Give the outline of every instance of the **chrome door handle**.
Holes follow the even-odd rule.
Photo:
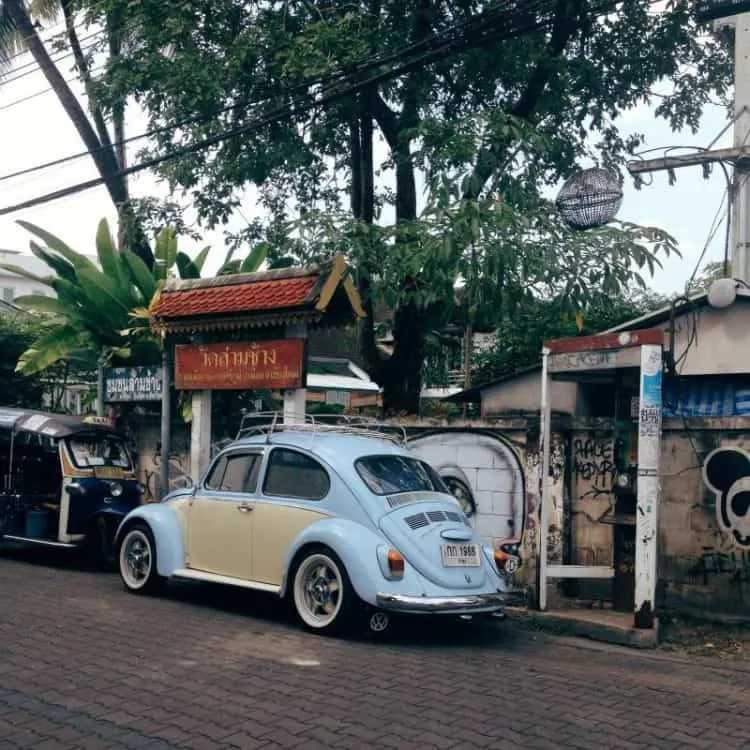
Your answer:
[[[253,510],[253,506],[249,504],[245,503],[243,503],[236,507],[241,512],[245,512],[245,513],[249,512]]]

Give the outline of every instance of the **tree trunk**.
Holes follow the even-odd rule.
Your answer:
[[[351,209],[354,217],[369,225],[374,223],[374,168],[372,143],[373,135],[373,121],[368,107],[363,104],[360,115],[353,116],[350,122]],[[358,348],[365,362],[370,377],[381,385],[382,371],[382,361],[378,353],[375,332],[374,305],[371,292],[371,269],[364,259],[358,268],[357,279],[358,290],[361,296],[365,317],[359,324],[358,337]]]
[[[401,303],[394,314],[393,325],[394,351],[385,368],[383,387],[383,409],[386,414],[419,414],[425,341],[421,311],[412,299]],[[400,144],[395,156],[396,162],[396,224],[402,224],[415,221],[417,217],[417,205],[415,176],[408,143]],[[406,278],[404,282],[404,290],[407,294],[414,291],[418,280]],[[410,239],[408,233],[400,235],[399,244],[408,245]],[[408,252],[407,246],[401,252]]]
[[[125,101],[117,101],[112,108],[112,116],[115,157],[120,170],[124,170],[127,165],[125,135]],[[120,57],[122,46],[122,10],[115,10],[107,14],[106,21],[110,60],[115,61]],[[127,247],[128,243],[127,223],[128,217],[121,216],[118,225],[118,245],[120,249]]]
[[[125,177],[119,173],[119,168],[115,154],[111,144],[103,145],[82,107],[50,57],[29,17],[24,0],[4,0],[5,9],[12,23],[26,43],[33,57],[91,155],[108,192],[120,215],[125,212],[132,218],[133,214],[128,203],[128,195]],[[132,226],[131,231],[135,241],[131,243],[132,249],[152,268],[154,260],[153,255],[145,235],[136,222],[131,221]]]
[[[56,67],[38,36],[26,10],[23,0],[5,0],[6,9],[14,25],[25,40],[33,57],[79,134],[85,146],[89,150],[113,202],[118,205],[127,200],[127,194],[122,177],[116,177],[117,166],[113,153],[103,149],[98,137],[81,106],[65,80]]]

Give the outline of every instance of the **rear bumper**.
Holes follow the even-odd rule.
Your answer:
[[[503,609],[505,597],[500,593],[492,593],[445,597],[425,597],[378,593],[376,597],[377,606],[381,609],[406,613],[426,613],[459,614],[475,612],[497,612]]]

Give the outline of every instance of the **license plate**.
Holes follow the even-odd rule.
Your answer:
[[[123,469],[115,467],[94,467],[93,473],[96,478],[103,479],[125,479],[125,472]]]
[[[444,567],[481,567],[480,558],[479,545],[472,543],[446,543],[441,545],[441,554]]]

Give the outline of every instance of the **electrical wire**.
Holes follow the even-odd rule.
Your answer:
[[[24,47],[18,51],[3,58],[3,63],[6,64],[14,60],[29,54],[29,50],[25,46],[28,41],[36,36],[41,36],[37,33],[21,38],[17,40],[17,45]],[[47,31],[64,25],[64,20],[54,22],[52,26],[42,29],[42,31]],[[46,40],[41,40],[45,44],[49,43],[54,37],[63,32],[61,31],[54,34]]]
[[[41,71],[38,64],[35,60],[13,69],[10,73],[17,73],[20,71],[24,71],[17,75],[12,75],[9,77],[0,78],[1,85],[7,85]],[[50,62],[56,65],[60,62],[74,55],[73,51],[71,50],[56,57],[50,57]],[[78,40],[80,44],[95,37],[104,35],[104,31],[99,31]],[[85,53],[96,47],[96,43],[81,48],[84,53]],[[32,68],[27,71],[26,68]]]
[[[537,18],[514,29],[487,33],[487,25],[480,27],[475,35],[464,34],[449,38],[437,46],[428,49],[420,57],[341,88],[331,85],[328,90],[323,89],[312,103],[308,94],[249,123],[227,130],[164,155],[153,157],[103,177],[99,177],[64,188],[0,209],[0,215],[5,215],[63,198],[100,186],[113,177],[127,176],[181,157],[210,148],[232,138],[259,130],[269,124],[293,117],[297,114],[299,106],[305,106],[308,110],[349,97],[377,84],[399,76],[436,59],[458,45],[460,52],[492,41],[516,37],[524,33],[545,28],[554,20],[554,13],[552,17]],[[590,15],[599,15],[610,11],[623,0],[606,0],[598,6],[587,9]],[[460,25],[464,28],[478,24],[478,15]],[[485,12],[483,20],[498,13],[495,7]],[[396,59],[403,56],[403,50],[395,53]],[[382,58],[370,66],[382,65]],[[423,42],[411,47],[425,46]],[[455,33],[455,26],[447,31]],[[338,73],[332,77],[340,78],[342,74]],[[170,126],[169,131],[176,127]]]
[[[725,217],[728,225],[729,221],[730,208],[728,203],[726,210],[723,205],[728,196],[728,189],[722,193],[722,198],[716,213],[711,223],[708,236],[690,277],[686,284],[686,291],[688,290],[695,279],[708,249],[719,228],[723,222]],[[721,220],[719,218],[723,208],[725,213]]]
[[[46,94],[55,90],[50,86],[25,96],[12,101],[0,106],[0,111],[5,111]],[[76,75],[64,80],[67,84],[79,82],[81,78],[77,75]],[[101,66],[90,71],[93,74],[101,71],[104,66]]]
[[[457,29],[465,32],[472,26],[481,25],[499,14],[498,5],[489,10],[440,33],[434,34],[422,41],[414,43],[382,56],[370,56],[324,76],[313,76],[287,90],[283,95],[287,95],[306,90],[317,85],[328,85],[352,75],[360,75],[374,68],[409,54],[422,51],[432,51],[436,55],[456,43],[455,33]],[[187,125],[206,122],[219,115],[238,109],[257,105],[269,101],[272,97],[252,102],[237,102],[214,111],[210,116],[203,115],[185,119],[176,123],[152,129],[121,140],[112,145],[116,146],[125,145],[178,129]],[[85,150],[48,162],[0,176],[0,182],[27,175],[74,161],[91,155],[108,148],[106,145],[93,150]],[[440,41],[440,37],[451,35],[439,48],[432,48],[436,41]],[[472,46],[476,46],[493,38],[482,40],[472,39]],[[604,3],[608,8],[617,4],[617,2],[608,1]],[[534,5],[541,5],[544,1],[536,1]],[[503,35],[495,38],[504,38]]]

